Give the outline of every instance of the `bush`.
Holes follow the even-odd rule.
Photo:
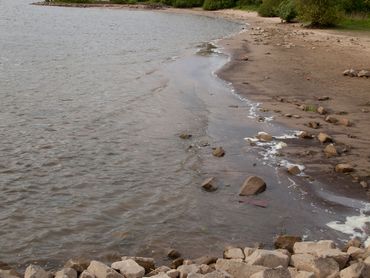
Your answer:
[[[202,6],[204,1],[202,0],[174,0],[173,2],[173,6],[179,8],[185,8],[198,7]]]
[[[342,0],[342,6],[346,13],[369,13],[370,11],[370,0]]]
[[[262,2],[262,0],[239,0],[237,3],[238,6],[243,6],[256,5],[260,5]]]
[[[324,27],[328,26],[332,26],[339,22],[341,18],[340,8],[339,1],[335,0],[297,0],[297,9],[299,17],[304,21],[309,21],[312,27],[318,27],[322,26]]]
[[[287,22],[291,22],[295,17],[296,19],[297,14],[295,0],[284,0],[280,3],[278,11],[279,17],[283,20]]]
[[[263,17],[273,17],[278,16],[279,6],[282,1],[283,0],[263,0],[263,1],[258,11],[259,15]]]
[[[229,8],[234,6],[235,5],[235,1],[233,0],[205,0],[203,6],[204,9],[207,10],[213,10]]]

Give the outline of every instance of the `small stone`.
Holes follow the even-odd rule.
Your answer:
[[[277,237],[274,243],[275,248],[278,249],[285,249],[292,253],[293,253],[293,247],[296,242],[301,242],[302,240],[302,238],[298,236],[285,235],[281,235]]]
[[[345,70],[343,73],[344,76],[357,77],[358,73],[358,71],[353,69],[347,69],[349,70]]]
[[[300,119],[302,117],[299,115],[293,114],[292,117],[296,119]]]
[[[340,118],[342,119],[339,119],[338,124],[345,126],[350,126],[351,124],[351,123],[348,119],[344,118]]]
[[[306,139],[312,139],[313,137],[313,135],[306,131],[301,131],[297,134],[299,138]]]
[[[225,152],[223,148],[221,147],[218,147],[214,148],[212,152],[213,156],[218,157],[223,157],[225,154]]]
[[[297,175],[301,173],[301,171],[299,167],[295,165],[293,166],[288,167],[288,169],[287,170],[289,174],[293,175]]]
[[[287,268],[279,267],[278,268],[268,269],[266,269],[260,272],[254,274],[249,278],[289,278],[292,276]]]
[[[333,138],[327,134],[322,132],[320,133],[319,133],[318,137],[317,137],[320,142],[323,143],[333,142]]]
[[[66,268],[71,268],[75,269],[78,273],[82,273],[83,271],[87,269],[90,263],[90,261],[86,259],[82,258],[75,258],[67,261],[64,266]]]
[[[206,179],[202,184],[201,186],[205,191],[212,192],[217,190],[218,189],[217,185],[216,185],[213,177]]]
[[[171,263],[170,267],[174,269],[176,269],[180,266],[183,265],[184,261],[184,259],[182,258],[178,258],[174,260],[171,262]]]
[[[361,181],[360,184],[364,189],[367,189],[369,187],[367,182],[365,181]]]
[[[338,154],[336,147],[335,148],[334,144],[330,144],[328,145],[324,148],[324,152],[327,158],[334,157],[332,156],[337,156]]]
[[[95,278],[95,276],[90,273],[86,270],[85,270],[80,274],[79,278]]]
[[[213,271],[215,271],[213,270],[215,269],[210,266],[206,264],[202,264],[201,266],[200,264],[200,273],[204,275],[209,273]]]
[[[240,248],[229,248],[225,250],[223,256],[226,259],[244,259],[245,257],[242,249]]]
[[[49,273],[44,270],[44,269],[39,266],[33,265],[31,264],[26,268],[24,278],[49,278]]]
[[[335,172],[340,173],[346,173],[353,172],[354,170],[354,168],[349,164],[337,164],[335,168]]]
[[[329,116],[326,117],[325,120],[327,122],[334,124],[338,122],[338,119],[334,117],[329,115]]]
[[[75,269],[71,268],[63,268],[63,269],[57,272],[56,271],[55,278],[77,278],[77,271]]]
[[[361,109],[362,113],[369,113],[370,111],[370,110],[366,108],[362,108],[364,109]]]
[[[216,262],[218,258],[216,257],[208,256],[205,256],[198,258],[194,260],[194,263],[199,265],[206,264],[208,265],[216,263]]]
[[[370,77],[370,71],[364,70],[362,70],[358,72],[357,76],[360,77]]]
[[[93,259],[87,269],[88,272],[93,275],[97,278],[125,278],[125,277],[113,269],[109,267],[103,263],[98,261],[94,261]]]
[[[153,277],[158,275],[162,273],[165,273],[171,270],[172,269],[166,266],[161,266],[157,268],[146,275],[148,277]]]
[[[176,259],[180,257],[181,257],[180,251],[179,253],[178,251],[174,249],[170,249],[167,254],[167,257],[171,259]]]
[[[321,127],[321,124],[319,122],[311,121],[307,124],[308,126],[309,127],[315,129],[317,129]]]
[[[124,278],[141,278],[143,277],[145,273],[145,269],[134,261],[135,260],[129,259],[127,260],[121,261],[113,263],[111,266],[113,269],[118,270],[126,277]]]
[[[260,177],[254,176],[250,176],[252,177],[248,177],[244,182],[240,190],[239,195],[242,196],[246,196],[255,195],[264,192],[266,189],[266,183]]]
[[[271,139],[273,139],[271,135],[265,132],[259,132],[257,136],[255,137],[258,139],[263,142],[269,142],[273,140]]]
[[[317,98],[319,102],[320,101],[326,101],[330,99],[330,97],[328,96],[322,96]]]
[[[283,115],[286,116],[284,117],[290,118],[294,115],[288,113]]]
[[[327,114],[327,110],[323,107],[321,106],[317,108],[317,112],[322,115]]]
[[[179,136],[180,138],[186,140],[186,139],[190,139],[192,136],[193,135],[183,132],[185,133],[181,133]]]

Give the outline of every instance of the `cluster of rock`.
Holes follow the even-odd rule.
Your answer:
[[[369,78],[370,76],[370,71],[368,70],[358,70],[352,69],[348,69],[343,72],[344,77],[345,76],[356,77],[362,77]]]
[[[299,237],[284,235],[278,238],[275,243],[276,250],[267,250],[247,247],[243,249],[232,247],[228,248],[224,251],[223,258],[218,258],[206,256],[193,260],[184,260],[176,250],[167,255],[173,259],[170,267],[164,266],[156,267],[154,259],[139,257],[122,257],[121,261],[113,262],[110,266],[98,261],[74,260],[69,260],[63,269],[54,273],[46,271],[38,265],[28,265],[23,278],[141,278],[145,277],[160,278],[265,278],[317,278],[332,277],[351,278],[370,277],[370,248],[360,248],[361,243],[356,240],[352,240],[343,251],[335,247],[334,241],[324,240],[316,242],[302,242]],[[19,274],[14,270],[0,266],[0,278],[20,278]]]

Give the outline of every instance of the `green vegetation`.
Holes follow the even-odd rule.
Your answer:
[[[151,4],[155,3],[161,5],[165,5],[180,8],[202,7],[206,10],[212,10],[223,9],[233,7],[244,10],[254,11],[258,11],[259,15],[265,17],[273,17],[278,16],[286,22],[291,22],[297,18],[313,27],[321,27],[336,26],[343,29],[360,30],[370,30],[370,0],[110,0],[111,3],[120,4],[134,4],[138,3]],[[107,3],[100,0],[44,0],[50,2],[81,3]]]

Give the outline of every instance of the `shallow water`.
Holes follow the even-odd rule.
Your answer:
[[[271,122],[259,123],[254,117],[257,105],[237,96],[230,85],[218,79],[213,72],[227,62],[228,57],[221,54],[195,55],[199,45],[241,30],[242,25],[212,18],[147,11],[61,8],[32,6],[27,1],[0,0],[0,99],[0,191],[0,260],[21,266],[34,260],[52,269],[70,257],[81,255],[108,261],[118,255],[138,255],[153,256],[161,260],[167,247],[176,247],[187,257],[219,253],[227,243],[245,245],[254,242],[270,243],[277,233],[303,234],[309,238],[349,238],[326,226],[328,222],[343,219],[361,207],[356,199],[336,199],[319,183],[309,183],[300,178],[290,179],[279,167],[280,159],[266,152],[271,146],[250,147],[243,139],[264,130],[277,136],[287,134],[286,129]],[[240,185],[248,175],[261,175],[268,183],[268,191],[255,198],[267,204],[266,208],[257,207],[236,196]],[[212,194],[200,190],[199,185],[208,176],[216,177],[221,187]],[[224,158],[212,158],[211,147],[222,145],[227,152]],[[194,135],[188,142],[177,138],[184,130]]]

